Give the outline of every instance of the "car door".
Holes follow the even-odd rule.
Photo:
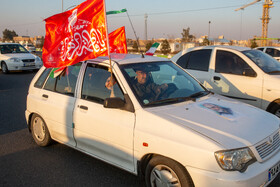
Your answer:
[[[67,68],[58,76],[54,78],[51,73],[46,82],[40,94],[41,98],[39,103],[41,114],[45,120],[51,133],[53,139],[54,139],[65,144],[75,146],[76,144],[74,140],[73,133],[73,126],[72,122],[73,116],[72,116],[74,105],[76,99],[74,96],[77,79],[81,65],[81,63],[76,64]]]
[[[133,155],[133,134],[135,119],[135,113],[124,110],[104,108],[103,104],[105,99],[109,97],[119,97],[124,99],[124,95],[119,85],[118,81],[113,87],[113,89],[109,89],[104,86],[110,75],[108,68],[103,66],[89,63],[86,68],[81,89],[81,95],[76,102],[74,112],[74,124],[75,126],[74,131],[75,139],[77,143],[77,148],[108,162],[131,171],[134,171]],[[115,93],[113,95],[111,90]]]
[[[206,88],[211,89],[211,87],[209,83],[211,78],[210,75],[211,68],[210,70],[209,67],[210,61],[212,50],[213,49],[200,49],[202,50],[197,50],[189,52],[181,56],[176,63],[186,70],[203,84]]]
[[[250,67],[246,61],[242,59],[239,55],[233,52],[220,49],[217,49],[215,59],[215,71],[213,72],[211,80],[214,92],[246,103],[251,104],[258,107],[261,107],[262,97],[262,92],[263,80],[261,75],[257,75],[257,73]]]

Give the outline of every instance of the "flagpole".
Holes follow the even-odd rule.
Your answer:
[[[107,21],[106,8],[105,0],[103,1],[104,3],[103,2],[104,8],[104,12],[106,27],[106,34],[107,40],[108,54],[110,64],[110,68],[109,71],[112,72],[112,70],[111,58],[110,49],[109,38],[108,29],[108,25]]]
[[[106,31],[107,41],[108,50],[109,64],[110,64],[109,71],[111,74],[110,80],[112,87],[111,93],[112,97],[114,95],[113,90],[113,75],[112,64],[111,60],[110,47],[109,40],[108,27],[107,20],[106,9],[106,5],[105,0],[104,0],[104,4],[103,2],[104,8],[104,13],[105,17],[106,29],[107,27]]]
[[[136,41],[138,46],[138,52],[142,53],[138,38],[136,34],[136,32],[134,28],[131,20],[129,16],[128,11],[126,11],[127,15],[129,20],[135,36],[136,37]]]

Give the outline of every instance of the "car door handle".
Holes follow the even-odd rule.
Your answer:
[[[42,97],[47,98],[48,98],[48,95],[44,94],[43,93]]]
[[[217,76],[215,76],[213,77],[214,81],[218,81],[222,79],[221,78]]]
[[[84,110],[88,110],[88,107],[83,105],[78,105],[78,107]]]

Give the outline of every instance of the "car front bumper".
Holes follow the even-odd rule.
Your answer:
[[[186,166],[187,170],[191,176],[195,185],[195,186],[204,187],[214,186],[217,187],[221,186],[222,187],[226,186],[227,187],[253,187],[266,186],[270,184],[273,180],[278,179],[280,174],[276,175],[273,179],[269,180],[268,173],[270,168],[271,168],[280,162],[280,150],[278,153],[268,160],[262,163],[256,162],[250,165],[245,172],[242,173],[238,171],[226,171],[222,170],[221,172],[214,172]]]
[[[14,62],[12,63],[7,63],[7,66],[9,71],[24,70],[30,70],[39,69],[43,66],[42,65],[41,63],[35,63],[35,65],[31,65],[31,66],[26,65],[22,62],[17,62],[19,63]]]

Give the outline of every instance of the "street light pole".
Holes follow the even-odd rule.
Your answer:
[[[63,11],[63,0],[62,1],[62,13]]]
[[[209,21],[208,36],[208,41],[210,38],[210,27],[211,21]]]
[[[211,21],[209,21],[208,35],[208,45],[210,45],[210,27]]]
[[[148,40],[147,27],[147,21],[148,15],[146,14],[144,15],[145,21],[145,40],[147,41]]]

